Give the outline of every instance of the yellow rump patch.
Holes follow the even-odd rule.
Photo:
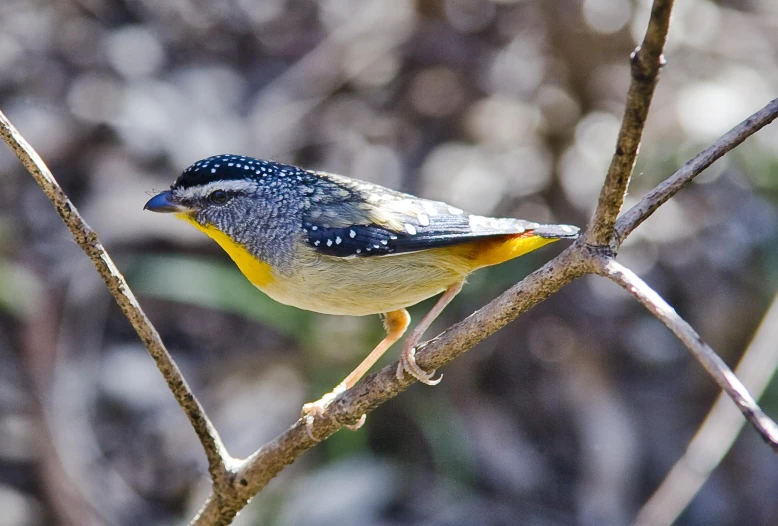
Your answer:
[[[260,288],[272,283],[274,279],[272,275],[270,266],[256,258],[243,247],[234,241],[228,236],[219,230],[211,226],[203,226],[198,223],[187,213],[180,213],[175,216],[189,223],[199,230],[203,232],[219,244],[228,254],[251,283]]]
[[[523,255],[539,248],[545,245],[558,240],[546,238],[534,235],[519,235],[511,237],[502,237],[492,238],[478,242],[479,247],[474,257],[474,262],[477,268],[498,264]]]

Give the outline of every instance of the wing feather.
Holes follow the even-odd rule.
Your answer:
[[[575,237],[578,229],[564,225],[541,225],[533,222],[509,218],[490,218],[471,214],[442,202],[423,199],[372,184],[318,171],[322,184],[312,189],[308,207],[305,212],[303,226],[306,242],[320,253],[341,257],[362,257],[391,255],[465,243],[477,239],[536,231],[538,235],[551,238]]]

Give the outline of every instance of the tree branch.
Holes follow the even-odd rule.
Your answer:
[[[215,484],[227,487],[231,458],[227,452],[217,432],[185,380],[180,370],[164,346],[159,335],[146,316],[123,277],[91,228],[87,225],[39,155],[17,130],[1,110],[0,113],[0,134],[38,184],[54,206],[57,212],[70,231],[75,241],[91,260],[113,297],[151,355],[177,401],[188,417],[205,451],[211,475]]]
[[[732,446],[745,422],[728,397],[721,393],[681,458],[677,461],[664,480],[637,515],[634,526],[671,526],[688,505]],[[760,324],[734,372],[758,399],[769,384],[778,366],[778,355],[775,351],[775,343],[778,339],[778,296],[776,296]]]
[[[396,379],[397,361],[378,372],[367,376],[355,386],[337,397],[313,423],[313,433],[317,440],[312,440],[307,434],[304,420],[299,420],[293,426],[260,449],[240,465],[234,479],[234,490],[239,497],[248,500],[263,488],[285,467],[345,425],[356,423],[361,417],[408,388],[416,381],[406,374],[402,380]],[[590,265],[574,245],[479,310],[433,339],[417,347],[417,363],[426,370],[437,369],[450,362],[530,309],[555,293],[566,284],[590,270]],[[218,504],[212,496],[192,524],[200,525],[223,524],[213,521],[213,517],[222,517],[226,509],[214,512]],[[239,511],[239,507],[232,510],[231,518]]]
[[[633,272],[611,258],[600,258],[596,260],[598,266],[597,273],[612,280],[626,290],[642,304],[674,333],[689,350],[721,388],[735,403],[746,418],[760,434],[767,444],[778,453],[778,425],[763,412],[746,388],[717,354],[707,345],[687,322],[681,318],[673,308]]]
[[[589,227],[584,235],[588,244],[596,246],[610,245],[613,241],[613,231],[616,220],[624,201],[638,152],[645,123],[660,71],[664,63],[663,50],[668,32],[673,0],[655,0],[652,7],[650,18],[643,42],[631,55],[631,66],[632,80],[628,91],[625,110],[614,153],[599,197],[597,206]]]
[[[616,233],[617,245],[621,244],[626,237],[664,203],[686,186],[698,175],[724,155],[742,143],[749,137],[778,117],[778,98],[773,100],[760,110],[733,128],[707,148],[687,162],[683,166],[646,195],[635,205],[621,216],[616,223]]]

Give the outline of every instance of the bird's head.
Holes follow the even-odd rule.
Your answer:
[[[145,205],[143,209],[161,213],[173,213],[180,219],[185,220],[220,242],[219,233],[227,236],[231,242],[238,244],[259,258],[273,264],[283,247],[300,228],[301,201],[298,197],[300,189],[312,175],[307,171],[294,167],[244,156],[232,155],[219,155],[200,160],[185,170],[168,190],[155,195]]]

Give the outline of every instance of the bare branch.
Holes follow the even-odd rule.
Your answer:
[[[635,522],[635,526],[670,526],[685,509],[733,445],[745,422],[741,415],[722,392],[718,398],[681,458],[675,464],[659,487],[640,511]],[[775,351],[775,343],[778,339],[778,296],[776,296],[734,372],[758,399],[773,377],[778,364],[778,355]]]
[[[624,201],[638,152],[646,119],[661,68],[664,64],[663,51],[668,31],[673,0],[655,0],[652,7],[650,18],[643,42],[631,55],[631,65],[632,79],[627,95],[626,105],[614,155],[610,164],[594,215],[585,236],[587,243],[596,246],[604,246],[612,243],[613,229]]]
[[[774,450],[778,453],[778,425],[763,412],[746,388],[717,354],[707,345],[687,322],[681,318],[671,306],[633,272],[611,258],[597,259],[598,265],[597,273],[612,280],[631,294],[675,334],[719,385],[735,403],[746,418]]]
[[[232,460],[224,447],[218,434],[186,382],[181,372],[163,344],[159,335],[146,316],[122,275],[100,242],[95,232],[87,225],[39,155],[0,110],[0,134],[47,196],[79,245],[91,260],[114,298],[154,360],[177,401],[186,414],[204,448],[208,460],[210,472],[215,484],[226,486],[229,476],[229,464]]]
[[[638,203],[621,216],[616,223],[616,232],[617,244],[621,244],[626,237],[665,202],[682,189],[686,187],[693,179],[724,155],[742,143],[749,137],[773,121],[778,115],[778,99],[774,99],[761,109],[733,128],[707,148],[686,163],[678,170],[641,199]]]
[[[220,509],[218,500],[213,491],[206,500],[194,518],[189,522],[190,526],[225,526],[230,525],[240,509],[234,510],[230,510],[224,513]]]

